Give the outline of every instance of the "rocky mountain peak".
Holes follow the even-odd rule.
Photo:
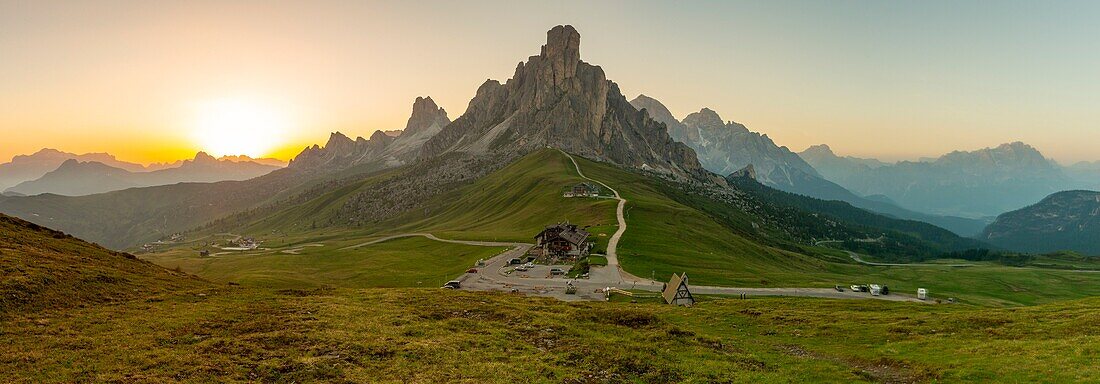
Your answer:
[[[415,136],[426,130],[431,129],[433,125],[437,125],[436,129],[441,128],[450,122],[446,112],[443,108],[437,106],[430,96],[428,97],[417,97],[414,102],[412,112],[404,130],[402,131],[402,135]]]
[[[832,150],[827,144],[812,145],[801,153],[808,156],[821,156],[836,157],[836,154]]]
[[[657,172],[679,175],[705,175],[691,149],[669,137],[666,127],[631,105],[621,93],[617,85],[606,78],[602,68],[580,61],[580,34],[572,26],[556,26],[547,33],[547,40],[539,56],[532,56],[517,66],[513,77],[504,83],[488,79],[480,88],[465,113],[424,144],[420,156],[426,158],[449,152],[461,152],[479,154],[510,151],[529,151],[537,148],[554,147],[565,151],[638,169],[652,169]]]
[[[577,70],[577,66],[580,61],[580,35],[571,25],[557,25],[547,32],[547,43],[542,46],[541,57],[549,61],[555,74],[554,81],[555,85],[561,85],[565,80],[574,76]]]
[[[344,147],[349,147],[354,145],[354,141],[347,136],[338,131],[330,133],[330,136],[324,147],[330,149],[336,149]]]
[[[690,114],[684,118],[683,123],[689,126],[694,126],[702,128],[710,128],[712,129],[724,126],[725,124],[721,117],[713,110],[704,107],[698,112]]]
[[[194,160],[193,158],[194,163],[201,164],[217,164],[218,160],[205,152],[200,151],[195,155]]]
[[[635,107],[640,110],[645,109],[653,119],[667,124],[671,121],[677,121],[670,111],[660,101],[643,94],[641,94],[629,102]]]

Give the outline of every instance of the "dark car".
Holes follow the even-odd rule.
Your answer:
[[[469,273],[474,274],[478,273],[478,270],[475,268],[471,268],[467,270],[466,269],[466,273]]]

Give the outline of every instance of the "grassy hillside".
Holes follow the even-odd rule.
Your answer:
[[[786,383],[791,382],[1097,382],[1100,370],[1093,362],[1100,341],[1100,301],[1093,299],[1011,310],[862,301],[791,299],[707,300],[692,309],[647,303],[571,303],[501,294],[453,292],[436,289],[367,289],[270,290],[239,288],[220,288],[109,307],[89,307],[60,312],[24,314],[0,321],[0,368],[8,382],[43,382],[186,381],[338,382],[621,383],[720,382]]]
[[[159,265],[169,268],[177,268],[215,282],[233,282],[250,286],[281,288],[308,288],[327,286],[359,288],[376,287],[437,287],[461,274],[478,260],[493,257],[506,248],[483,247],[443,243],[419,237],[401,238],[352,249],[341,249],[359,243],[334,237],[312,238],[307,242],[286,242],[272,241],[271,246],[280,246],[280,250],[249,252],[220,252],[212,250],[213,256],[197,257],[199,248],[183,247],[143,257]]]
[[[575,303],[498,293],[457,292],[435,288],[349,289],[326,286],[411,286],[437,278],[499,249],[453,246],[417,238],[391,240],[344,252],[338,249],[369,239],[349,236],[359,229],[332,229],[268,240],[268,245],[301,254],[225,255],[200,264],[172,253],[157,255],[194,267],[273,288],[209,284],[17,219],[0,216],[0,367],[5,382],[434,382],[658,383],[677,382],[1097,382],[1100,370],[1094,362],[1100,340],[1100,298],[1008,309],[859,300],[793,299],[726,299],[704,296],[695,308],[666,306],[652,297],[639,297],[637,303],[619,301]],[[639,195],[632,216],[673,214],[669,222],[694,222],[715,238],[732,232],[690,208],[662,202],[645,184],[624,183],[620,192]],[[951,270],[955,280],[944,282],[968,290],[995,280],[1016,290],[1014,272],[987,267]],[[727,243],[681,238],[674,231],[665,241],[693,242],[718,269],[749,259]],[[1064,297],[1089,293],[1091,274],[1061,275],[1042,270],[1032,277]],[[665,245],[635,238],[623,262],[648,260],[658,266],[664,256],[653,250]],[[796,254],[804,263],[820,263],[824,270],[791,272],[804,277],[840,275],[848,265]],[[651,237],[680,227],[646,219],[635,236]],[[922,270],[854,266],[869,274],[924,275]],[[692,269],[693,281],[706,270]]]
[[[582,226],[594,226],[593,232],[614,233],[616,224],[614,213],[616,200],[600,198],[566,198],[561,195],[570,186],[587,181],[578,176],[568,158],[555,151],[544,150],[525,157],[498,171],[488,175],[469,185],[432,199],[422,210],[411,211],[381,225],[394,227],[396,232],[415,231],[428,231],[447,238],[533,242],[533,236],[547,225],[566,220]]]
[[[627,211],[628,229],[620,245],[620,262],[625,270],[638,276],[669,276],[673,273],[687,272],[694,283],[746,287],[826,287],[874,282],[888,285],[896,292],[915,294],[917,288],[927,288],[938,298],[955,297],[974,304],[994,306],[1039,304],[1062,299],[1100,295],[1100,273],[1085,273],[1039,268],[1014,268],[992,263],[968,262],[972,267],[954,268],[933,265],[921,266],[871,266],[854,263],[845,253],[825,248],[799,246],[790,251],[759,245],[772,242],[785,249],[792,246],[775,234],[753,228],[753,222],[760,219],[734,209],[706,210],[677,203],[674,190],[656,187],[659,183],[640,175],[624,172],[606,164],[578,159],[586,174],[609,183],[628,199]],[[721,212],[727,216],[715,217],[712,212]]]
[[[181,273],[173,272],[137,258],[132,255],[113,251],[31,223],[0,214],[0,317],[22,312],[32,312],[44,309],[91,305],[122,301],[133,297],[199,286],[203,283]]]
[[[692,198],[656,179],[576,157],[586,174],[608,183],[629,200],[626,213],[629,226],[620,244],[620,261],[625,270],[640,277],[663,277],[686,271],[696,284],[754,287],[828,287],[873,282],[887,284],[895,291],[913,294],[917,288],[927,288],[938,298],[956,297],[970,303],[994,306],[1034,304],[1100,294],[1100,274],[1029,268],[1012,268],[983,261],[965,269],[939,266],[907,267],[879,267],[857,264],[839,250],[804,245],[792,240],[803,240],[818,227],[863,237],[873,233],[862,227],[829,224],[843,219],[790,208],[766,215],[704,198]],[[310,242],[325,242],[326,248],[306,248],[303,254],[324,253],[316,257],[340,260],[359,260],[354,251],[339,251],[335,244],[351,244],[394,233],[430,232],[444,238],[476,240],[527,241],[545,225],[564,220],[591,227],[600,250],[606,247],[606,238],[616,230],[613,199],[561,197],[562,189],[581,181],[568,158],[554,150],[542,150],[525,157],[497,171],[426,200],[410,210],[385,221],[361,226],[312,226],[312,222],[331,222],[349,197],[368,189],[387,189],[387,180],[400,179],[402,169],[384,172],[340,188],[331,189],[301,204],[291,205],[271,215],[246,223],[238,233],[264,238],[277,252]],[[217,281],[261,277],[268,280],[260,285],[300,282],[306,285],[329,284],[352,287],[370,287],[379,285],[332,282],[343,273],[311,268],[315,275],[330,275],[334,279],[291,278],[313,260],[308,257],[286,259],[271,255],[274,260],[204,261],[193,251],[176,255],[144,256],[170,267],[178,266]],[[920,247],[925,226],[875,216],[875,220],[916,226],[915,236],[899,230],[896,236]],[[438,244],[439,252],[447,253],[451,244]],[[935,235],[954,236],[936,228]],[[337,267],[339,263],[317,265]]]

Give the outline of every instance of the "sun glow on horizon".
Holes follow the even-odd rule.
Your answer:
[[[193,134],[196,141],[203,151],[217,157],[228,155],[245,155],[256,158],[265,156],[285,143],[288,130],[290,126],[290,119],[280,108],[248,98],[221,98],[200,103],[196,109],[196,117]]]

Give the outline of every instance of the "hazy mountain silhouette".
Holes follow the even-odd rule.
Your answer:
[[[139,164],[131,163],[118,160],[112,155],[105,153],[97,153],[75,154],[52,149],[46,148],[30,155],[16,155],[11,162],[0,164],[0,192],[25,181],[33,180],[41,177],[47,173],[56,169],[67,160],[73,159],[81,161],[92,161],[133,172],[147,171],[146,167]]]
[[[929,162],[902,161],[896,164],[862,168],[852,166],[853,162],[834,156],[821,156],[825,151],[814,151],[807,159],[813,163],[821,164],[833,174],[837,183],[857,193],[865,195],[883,195],[907,208],[938,214],[979,218],[990,217],[1028,205],[1056,191],[1076,188],[1080,184],[1068,177],[1063,168],[1027,144],[1015,142],[973,151],[956,151]],[[848,168],[830,167],[826,161],[846,163]]]
[[[74,159],[66,160],[56,169],[35,180],[23,182],[5,191],[25,195],[34,195],[46,193],[70,196],[78,196],[109,192],[128,188],[153,186],[189,182],[213,182],[229,180],[243,180],[267,174],[279,167],[247,161],[218,160],[200,151],[193,160],[182,161],[176,167],[147,172],[134,172],[93,161],[82,162]]]
[[[821,175],[827,179],[841,184],[869,171],[890,164],[876,159],[869,159],[846,156],[842,157],[835,154],[826,143],[809,147],[798,155],[816,169]]]

